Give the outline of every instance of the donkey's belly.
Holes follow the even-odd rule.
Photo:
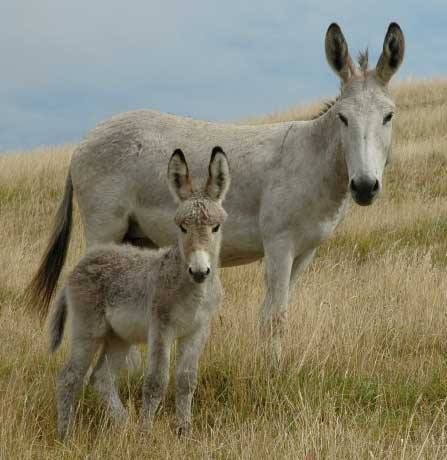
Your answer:
[[[229,216],[223,227],[223,238],[221,252],[221,266],[228,267],[246,264],[254,262],[262,258],[264,254],[263,246],[256,219],[250,216],[236,217],[232,216],[229,210]],[[136,216],[141,233],[158,247],[164,247],[175,243],[177,239],[177,231],[173,217],[175,212],[169,209],[154,208],[139,210]]]
[[[221,255],[221,267],[227,267],[236,266],[248,264],[255,262],[263,258],[263,251],[252,252],[248,251],[238,251],[230,248],[226,251],[222,250]]]

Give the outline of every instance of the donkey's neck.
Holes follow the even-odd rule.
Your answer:
[[[325,113],[316,119],[306,123],[303,127],[303,131],[299,130],[293,136],[293,126],[291,130],[292,138],[292,149],[294,148],[293,143],[297,144],[295,149],[299,149],[305,157],[301,159],[303,165],[313,171],[315,179],[314,183],[318,185],[320,194],[329,198],[333,205],[337,205],[342,206],[347,198],[348,190],[348,175],[345,157],[342,147],[340,135],[340,122],[337,118],[335,106],[333,106]]]

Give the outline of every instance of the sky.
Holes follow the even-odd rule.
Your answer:
[[[203,0],[125,0],[0,0],[0,152],[78,141],[99,122],[116,113],[141,108],[147,108],[214,121],[233,121],[281,110],[295,105],[333,96],[337,93],[339,82],[326,63],[324,52],[324,36],[329,23],[336,21],[342,28],[352,55],[368,46],[371,63],[376,63],[389,22],[397,21],[403,29],[406,40],[406,56],[397,78],[446,76],[447,72],[447,2],[443,0],[406,0],[382,1],[360,0],[303,1]]]

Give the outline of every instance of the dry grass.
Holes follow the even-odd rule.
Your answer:
[[[261,358],[256,331],[256,314],[263,292],[261,264],[223,271],[227,297],[202,361],[200,382],[194,405],[194,432],[191,439],[179,440],[172,434],[173,396],[171,392],[152,433],[141,437],[134,422],[122,431],[109,426],[94,394],[87,389],[81,404],[77,430],[72,441],[63,446],[55,440],[54,378],[66,350],[53,357],[47,356],[45,335],[36,318],[22,311],[21,293],[38,263],[49,232],[52,215],[61,195],[71,149],[62,147],[24,155],[0,157],[0,199],[1,231],[0,266],[0,458],[43,458],[307,458],[447,458],[447,321],[446,308],[447,276],[447,81],[410,82],[394,88],[398,105],[393,165],[387,170],[384,194],[379,202],[367,210],[354,206],[332,240],[320,249],[317,259],[303,276],[290,310],[290,328],[284,341],[285,357],[283,372],[272,375]],[[141,377],[123,377],[121,389],[134,415],[140,404]],[[317,110],[317,105],[309,109],[299,108],[252,122],[308,117]],[[73,265],[83,251],[78,220],[71,247],[69,265]]]

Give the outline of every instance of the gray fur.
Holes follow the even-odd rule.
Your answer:
[[[60,292],[54,303],[53,312],[50,318],[50,350],[52,353],[56,351],[62,342],[67,314],[67,305],[65,289],[60,291]]]
[[[276,358],[280,353],[280,338],[285,326],[290,292],[297,277],[311,261],[319,245],[331,235],[345,213],[350,192],[360,204],[370,204],[382,187],[382,175],[391,147],[392,120],[384,126],[384,117],[395,109],[385,82],[392,74],[388,58],[403,41],[403,35],[394,40],[392,48],[385,40],[384,55],[379,60],[382,66],[381,79],[377,78],[374,70],[362,73],[352,61],[341,28],[332,24],[326,36],[327,59],[342,81],[341,94],[331,108],[318,119],[252,126],[212,123],[146,110],[121,114],[101,124],[91,132],[73,154],[70,170],[88,245],[110,242],[121,242],[129,227],[129,221],[138,223],[139,236],[147,238],[152,246],[161,247],[171,244],[177,238],[172,224],[173,204],[167,199],[164,172],[166,162],[173,149],[179,146],[195,153],[190,160],[191,171],[195,174],[202,169],[211,148],[217,144],[223,147],[231,159],[233,185],[226,202],[229,220],[222,246],[221,265],[232,266],[253,262],[265,257],[266,293],[260,314],[262,327],[272,336]],[[397,36],[397,26],[392,26],[386,40]],[[367,200],[357,190],[367,188]],[[340,121],[340,114],[349,122],[347,126]]]
[[[197,381],[198,360],[209,333],[210,320],[221,302],[222,290],[218,272],[219,255],[221,243],[221,231],[213,231],[214,226],[223,224],[225,213],[219,204],[229,186],[229,172],[223,152],[212,159],[208,184],[219,197],[209,196],[205,190],[190,189],[189,196],[182,187],[186,183],[193,185],[185,167],[178,182],[170,173],[171,188],[179,204],[177,214],[177,243],[170,247],[158,250],[141,249],[126,245],[100,245],[91,249],[72,271],[52,311],[50,330],[52,349],[56,349],[61,340],[67,304],[71,314],[71,345],[69,359],[59,375],[57,382],[58,433],[63,440],[72,428],[76,397],[82,387],[83,380],[96,352],[100,350],[100,356],[92,375],[93,386],[104,399],[114,420],[118,423],[126,422],[127,412],[120,399],[116,385],[116,374],[123,365],[132,343],[149,343],[149,362],[143,390],[142,424],[149,428],[168,384],[170,350],[174,340],[178,341],[176,375],[177,389],[176,406],[177,430],[184,435],[189,429],[191,422],[191,404]],[[210,217],[210,222],[202,222],[202,211]],[[170,162],[170,169],[179,158],[174,155]],[[200,203],[201,212],[197,213],[196,202]],[[175,226],[171,215],[171,228]]]

